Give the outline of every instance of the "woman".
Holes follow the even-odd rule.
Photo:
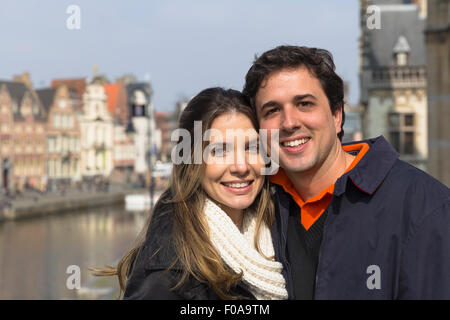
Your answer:
[[[274,218],[274,210],[269,190],[269,181],[260,173],[264,166],[257,148],[257,121],[251,109],[238,91],[210,88],[201,92],[190,101],[180,117],[180,128],[189,131],[189,149],[195,151],[180,155],[189,163],[175,162],[169,187],[162,195],[155,206],[152,217],[144,228],[137,246],[126,254],[110,274],[117,274],[126,299],[288,299],[282,272],[282,264],[273,260],[274,252],[269,228]],[[195,140],[194,121],[201,121],[203,134],[208,130],[212,132],[209,141]],[[249,133],[241,144],[235,142],[235,136],[226,134],[238,130]],[[202,163],[195,162],[195,152],[202,152]],[[125,289],[125,277],[129,276]]]

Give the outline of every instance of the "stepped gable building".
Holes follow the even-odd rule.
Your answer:
[[[361,13],[360,61],[359,73],[360,79],[360,103],[362,110],[362,129],[364,137],[373,137],[383,135],[394,147],[399,152],[402,159],[418,167],[423,170],[427,170],[428,146],[428,114],[426,89],[427,85],[426,72],[426,55],[424,33],[426,22],[426,1],[376,0],[360,0]],[[379,29],[372,27],[368,24],[367,7],[374,4],[378,9],[380,20]]]
[[[36,91],[47,115],[46,132],[46,166],[47,182],[49,190],[57,190],[59,182],[70,184],[75,181],[81,180],[80,130],[79,122],[71,103],[71,93],[66,85],[62,84],[54,88],[48,88],[37,90]]]
[[[34,188],[41,189],[45,186],[45,128],[47,116],[45,111],[36,93],[32,87],[29,74],[25,74],[15,77],[13,81],[0,81],[0,167],[1,171],[0,180],[0,193],[8,193],[14,191],[20,191],[27,185]]]
[[[77,116],[83,114],[83,95],[86,89],[87,83],[87,78],[68,78],[66,79],[56,79],[52,80],[51,84],[51,88],[56,88],[61,85],[65,85],[69,89],[71,102],[72,107]]]

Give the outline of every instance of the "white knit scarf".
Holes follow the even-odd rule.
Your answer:
[[[272,300],[287,299],[288,295],[285,286],[285,280],[281,273],[283,265],[279,262],[267,259],[258,252],[254,246],[254,238],[256,223],[256,219],[255,215],[249,213],[244,215],[243,224],[243,233],[240,232],[237,227],[231,219],[220,207],[207,198],[204,210],[210,230],[210,237],[213,244],[220,254],[225,263],[237,273],[243,272],[243,276],[242,280],[257,299],[268,300]],[[266,225],[262,225],[259,240],[259,246],[262,252],[268,257],[274,257],[274,250],[270,232]]]

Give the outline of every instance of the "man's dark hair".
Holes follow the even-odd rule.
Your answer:
[[[292,69],[302,67],[306,67],[310,74],[318,79],[328,99],[332,114],[342,108],[342,119],[341,130],[337,137],[342,141],[344,133],[343,126],[345,121],[344,104],[344,86],[343,81],[335,72],[335,65],[331,53],[323,49],[294,46],[279,46],[262,54],[260,57],[256,57],[252,66],[249,70],[246,76],[246,81],[243,89],[243,93],[250,102],[251,106],[255,109],[254,99],[263,81],[267,79],[272,73],[286,69]]]

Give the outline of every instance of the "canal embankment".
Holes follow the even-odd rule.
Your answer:
[[[145,194],[149,192],[148,189],[111,188],[107,191],[69,191],[64,194],[43,194],[31,193],[18,195],[13,198],[1,198],[2,204],[0,207],[0,222],[9,220],[13,220],[31,218],[45,215],[58,214],[71,211],[77,211],[91,208],[114,205],[124,203],[126,195],[135,194]]]

